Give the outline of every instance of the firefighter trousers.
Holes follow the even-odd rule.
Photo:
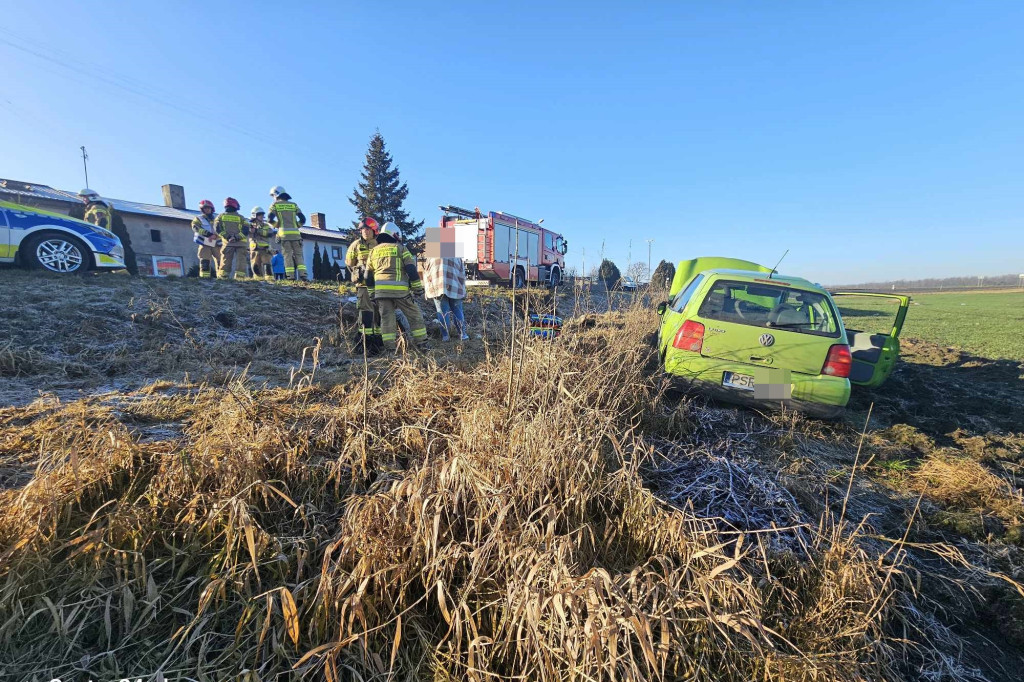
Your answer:
[[[381,317],[377,303],[371,299],[365,285],[357,285],[357,309],[359,316],[359,321],[362,335],[381,335]]]
[[[245,245],[240,242],[226,242],[222,248],[220,267],[218,273],[218,278],[225,279],[232,277],[236,279],[243,279],[247,277],[246,250]]]
[[[221,248],[204,245],[200,245],[198,249],[199,267],[199,277],[204,278],[210,278],[212,275],[212,270],[218,269],[221,256]]]
[[[303,243],[301,239],[280,241],[285,267],[285,279],[292,279],[296,278],[302,280],[307,279],[307,269],[304,261],[303,248]]]
[[[427,344],[427,333],[421,310],[411,294],[406,294],[401,298],[377,298],[376,302],[380,311],[382,338],[385,349],[395,349],[397,344],[397,329],[396,310],[400,310],[409,321],[414,342],[420,345]]]
[[[273,275],[271,265],[272,254],[269,247],[256,247],[250,249],[250,262],[254,278],[262,278],[268,281],[273,280]]]

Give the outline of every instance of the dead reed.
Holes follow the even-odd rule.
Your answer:
[[[522,338],[513,352],[494,352],[492,363],[466,368],[412,355],[365,377],[325,391],[304,373],[291,388],[259,389],[242,378],[222,386],[161,386],[115,405],[97,398],[64,405],[36,404],[1,414],[0,458],[35,463],[31,481],[0,492],[0,679],[161,677],[165,679],[456,680],[897,680],[938,671],[934,679],[972,679],[931,636],[937,631],[914,607],[915,589],[900,541],[882,544],[827,514],[812,522],[766,512],[752,522],[786,520],[802,527],[786,544],[772,543],[768,532],[731,532],[712,519],[713,502],[700,509],[656,496],[645,484],[664,419],[651,417],[663,404],[650,364],[651,315],[637,310],[602,315],[575,326],[554,344]],[[702,413],[684,401],[669,425],[674,434],[701,428]],[[753,469],[722,463],[706,483],[735,475],[750,484]],[[687,463],[671,470],[681,480],[703,474]],[[174,425],[148,437],[140,424]],[[732,508],[767,502],[752,493]]]

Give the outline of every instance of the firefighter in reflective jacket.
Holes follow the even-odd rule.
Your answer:
[[[92,224],[112,231],[113,217],[112,210],[108,204],[93,190],[86,188],[79,193],[80,197],[86,205],[84,216],[84,220]]]
[[[349,246],[346,255],[346,267],[357,290],[357,309],[360,317],[361,343],[365,344],[368,351],[375,350],[380,344],[380,317],[377,305],[370,298],[365,281],[365,272],[370,252],[377,244],[378,223],[373,217],[364,217],[360,223],[360,237]]]
[[[395,311],[400,309],[410,323],[412,339],[421,347],[427,347],[427,333],[421,311],[412,294],[422,294],[424,289],[416,268],[414,258],[407,248],[398,242],[398,229],[394,223],[389,222],[382,227],[377,237],[377,245],[371,249],[367,261],[365,280],[371,299],[377,303],[381,319],[382,341],[385,348],[391,350],[397,347],[397,324]]]
[[[236,279],[242,279],[247,277],[246,250],[246,239],[250,230],[249,222],[237,213],[241,205],[236,199],[229,197],[224,200],[225,212],[218,216],[214,222],[215,233],[223,240],[223,244],[218,278],[226,279],[230,276]]]
[[[299,208],[291,199],[290,195],[280,186],[275,186],[270,190],[270,194],[274,199],[268,218],[269,224],[277,230],[277,241],[281,244],[285,265],[285,279],[295,278],[301,280],[307,280],[307,270],[304,258],[300,228],[305,221],[305,217]]]
[[[270,246],[270,239],[276,232],[271,226],[264,222],[265,213],[261,206],[252,208],[250,219],[250,261],[254,278],[262,278],[267,281],[274,281],[271,262],[273,256]]]
[[[194,235],[194,242],[199,245],[198,251],[199,265],[199,278],[211,278],[211,270],[218,267],[221,255],[222,240],[217,237],[214,225],[215,219],[214,206],[211,201],[204,199],[199,203],[200,215],[193,218],[191,225]]]

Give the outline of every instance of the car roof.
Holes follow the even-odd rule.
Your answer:
[[[721,269],[706,270],[702,274],[721,278],[738,279],[742,281],[756,281],[760,283],[778,282],[784,285],[795,286],[825,293],[825,289],[821,285],[813,283],[803,278],[776,274],[769,274],[762,272],[743,270]]]

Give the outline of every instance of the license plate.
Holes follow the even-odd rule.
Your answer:
[[[723,386],[750,391],[755,391],[754,377],[749,375],[725,371],[723,374]]]

